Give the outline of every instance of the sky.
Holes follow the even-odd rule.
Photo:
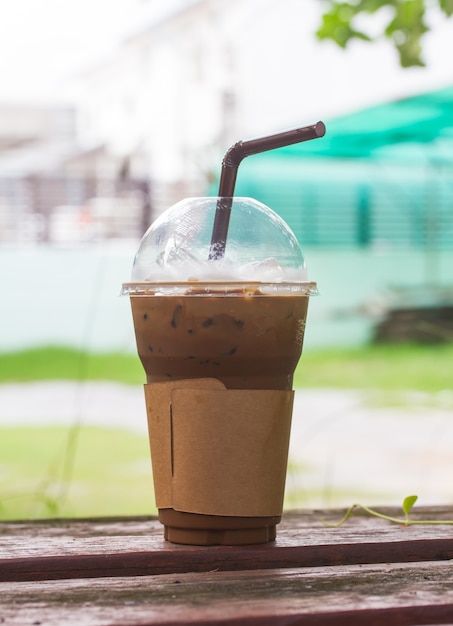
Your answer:
[[[49,102],[58,100],[65,91],[63,86],[70,77],[109,57],[125,38],[145,27],[150,20],[171,5],[184,5],[188,0],[0,0],[0,103]],[[325,72],[327,79],[324,89],[320,87],[318,96],[311,94],[311,107],[315,110],[331,114],[347,112],[372,103],[453,84],[453,72],[451,65],[453,43],[453,20],[437,19],[435,13],[431,18],[433,29],[424,39],[426,68],[403,69],[398,66],[396,54],[387,43],[369,45],[357,42],[344,52],[330,43],[321,44],[313,38],[314,6],[319,13],[319,0],[292,0],[306,3],[307,11],[306,25],[300,25],[308,42],[305,54],[312,57],[320,77]],[[335,102],[329,101],[329,90],[336,81]]]
[[[76,73],[84,70],[108,57],[127,36],[140,29],[165,6],[183,4],[185,0],[0,0],[0,101],[14,101],[27,100],[42,101],[58,98],[58,91],[64,81]]]

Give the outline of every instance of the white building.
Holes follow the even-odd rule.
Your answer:
[[[230,140],[235,131],[235,76],[229,43],[238,17],[236,9],[241,0],[229,0],[229,10],[225,12],[225,2],[217,0],[192,1],[186,8],[169,14],[125,42],[110,61],[88,72],[79,78],[76,93],[80,124],[80,140],[88,149],[102,144],[119,159],[117,165],[120,170],[126,163],[131,175],[146,176],[153,180],[169,183],[189,182],[204,186],[212,158],[212,150]]]
[[[313,41],[316,22],[312,2],[305,0],[192,0],[173,10],[169,8],[166,15],[123,43],[111,59],[79,77],[74,92],[80,116],[80,141],[89,150],[101,145],[118,157],[117,169],[126,168],[130,175],[150,177],[156,191],[155,204],[165,206],[172,201],[193,193],[203,193],[211,177],[218,175],[225,150],[235,141],[290,126],[313,123],[318,120],[311,115],[307,94],[315,87],[309,84],[314,69],[309,58],[304,58],[304,33],[308,30]],[[163,184],[166,192],[160,196]]]

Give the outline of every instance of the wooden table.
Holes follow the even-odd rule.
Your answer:
[[[162,526],[153,518],[91,519],[0,523],[0,626],[34,626],[75,625],[80,626],[169,624],[324,625],[404,625],[453,624],[453,526],[401,526],[357,513],[344,526],[334,529],[325,527],[320,519],[340,520],[343,510],[288,512],[279,527],[277,542],[267,545],[239,547],[200,547],[172,545],[162,540]],[[411,515],[415,519],[453,519],[453,507],[415,508]],[[401,517],[401,511],[386,508],[387,513]]]

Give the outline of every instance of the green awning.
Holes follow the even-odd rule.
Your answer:
[[[302,245],[370,245],[375,242],[396,245],[434,245],[451,248],[453,244],[453,87],[372,107],[326,122],[326,135],[322,138],[248,157],[239,166],[235,195],[253,197],[274,209],[292,228]],[[218,183],[210,188],[211,195],[217,195]]]
[[[341,117],[326,122],[327,131],[325,137],[321,139],[280,149],[278,152],[280,157],[289,156],[293,157],[370,158],[408,156],[411,150],[416,150],[419,155],[423,148],[430,147],[432,152],[432,144],[439,144],[442,157],[446,156],[445,143],[453,150],[453,87],[448,88],[375,106]],[[453,159],[453,153],[447,155]]]

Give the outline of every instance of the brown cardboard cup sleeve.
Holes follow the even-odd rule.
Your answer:
[[[145,389],[156,504],[158,508],[172,508],[178,511],[221,516],[278,516],[282,513],[294,392],[277,390],[229,390],[217,379],[198,379],[172,382],[146,384]]]

